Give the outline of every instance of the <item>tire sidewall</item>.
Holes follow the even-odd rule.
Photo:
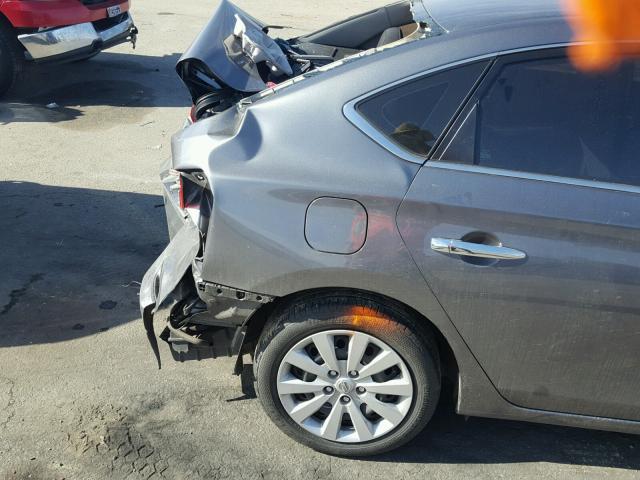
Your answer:
[[[401,324],[390,320],[375,323],[375,327],[365,322],[357,321],[353,316],[344,315],[330,318],[318,318],[282,323],[275,335],[256,359],[257,367],[256,377],[259,396],[265,410],[280,429],[299,442],[324,453],[341,456],[362,456],[379,454],[393,449],[407,442],[422,430],[433,414],[440,393],[440,378],[434,354],[420,337]],[[410,373],[413,384],[414,392],[411,406],[402,423],[391,432],[377,439],[357,444],[333,442],[313,435],[297,424],[288,414],[281,403],[277,390],[277,376],[280,365],[287,352],[299,342],[310,335],[329,330],[350,330],[365,333],[386,343],[402,358]]]
[[[8,47],[0,35],[0,97],[9,90],[13,82],[15,73],[13,64],[11,60],[11,56]]]
[[[0,20],[0,97],[2,97],[13,85],[20,69],[21,65],[19,57],[19,49],[17,45],[17,38],[15,40],[13,31],[1,17]]]

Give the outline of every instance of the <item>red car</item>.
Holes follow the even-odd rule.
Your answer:
[[[109,47],[129,41],[135,45],[137,30],[130,15],[128,0],[0,0],[0,97],[10,89],[25,62],[56,62],[80,60],[88,58]]]

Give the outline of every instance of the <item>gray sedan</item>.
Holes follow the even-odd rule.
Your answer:
[[[458,414],[504,418],[640,434],[640,61],[629,61],[608,72],[587,75],[578,72],[568,58],[567,47],[578,49],[559,4],[552,1],[407,0],[348,19],[306,36],[285,40],[272,36],[275,30],[224,0],[210,22],[176,66],[191,95],[195,104],[187,127],[173,137],[173,157],[162,176],[171,243],[146,274],[140,296],[144,325],[159,361],[153,315],[168,298],[174,302],[160,335],[177,361],[237,356],[237,374],[244,373],[243,356],[251,354],[258,394],[266,412],[287,435],[321,452],[358,457],[385,452],[410,440],[429,422],[444,386],[452,385]]]

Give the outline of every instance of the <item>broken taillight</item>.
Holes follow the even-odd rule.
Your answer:
[[[178,179],[179,185],[179,203],[180,209],[184,210],[186,208],[185,195],[184,188],[184,184],[182,175],[179,175]]]
[[[189,172],[179,172],[178,180],[179,194],[179,206],[200,228],[203,233],[205,232],[211,212],[213,203],[213,194],[209,186],[207,178],[202,171],[193,171]]]
[[[196,122],[197,121],[196,114],[196,107],[194,104],[189,111],[188,118],[189,125],[190,124],[192,124]]]
[[[206,191],[208,190],[208,184],[206,178],[202,172],[181,172],[178,178],[179,186],[179,205],[182,210],[191,208],[200,209],[202,201]]]

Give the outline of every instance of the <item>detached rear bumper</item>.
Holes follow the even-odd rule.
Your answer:
[[[171,242],[146,273],[142,281],[139,298],[141,311],[144,317],[147,313],[153,315],[163,303],[176,288],[189,269],[198,252],[200,245],[200,234],[196,226],[188,220],[174,237]]]
[[[135,45],[136,37],[138,32],[130,14],[126,11],[116,20],[106,19],[91,23],[91,22],[56,28],[34,33],[19,35],[18,39],[25,48],[30,59],[37,62],[70,60],[85,57],[115,45],[129,41]]]
[[[175,236],[171,242],[146,273],[142,281],[139,296],[140,309],[149,342],[160,366],[160,360],[158,343],[155,335],[153,322],[155,313],[162,304],[176,288],[189,268],[198,251],[200,243],[200,233],[192,222],[186,222],[183,227]]]
[[[162,179],[165,189],[165,202],[172,238],[171,242],[146,273],[142,281],[139,298],[141,312],[148,339],[160,366],[159,348],[154,329],[154,316],[163,303],[170,297],[174,302],[170,315],[160,336],[170,347],[173,358],[178,361],[195,360],[239,355],[242,351],[249,320],[263,305],[271,303],[274,299],[270,296],[241,290],[203,280],[200,273],[202,261],[198,256],[202,246],[201,232],[189,216],[182,214],[175,202],[175,193],[171,188],[172,182],[168,176]]]

